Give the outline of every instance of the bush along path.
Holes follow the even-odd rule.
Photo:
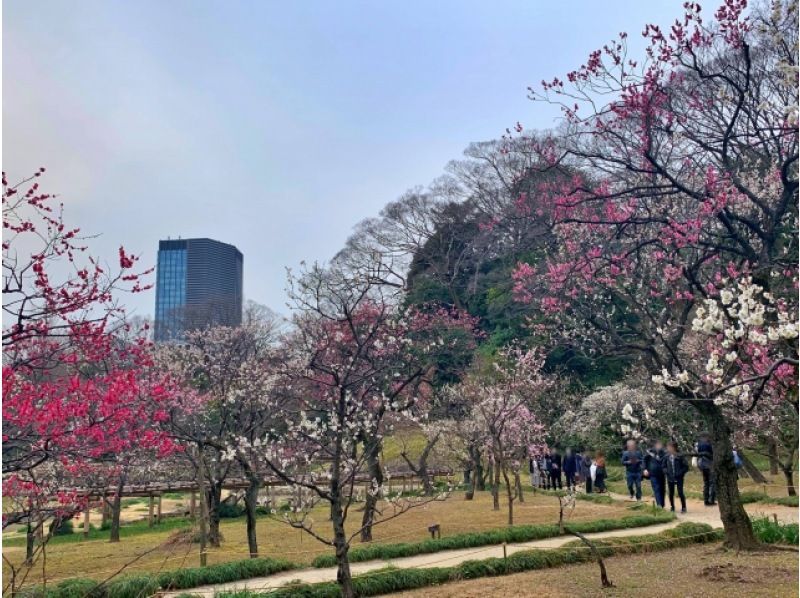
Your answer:
[[[473,534],[462,534],[416,543],[389,544],[354,548],[351,552],[360,555],[353,558],[352,572],[357,575],[371,574],[391,566],[392,572],[455,566],[470,560],[490,558],[501,559],[522,551],[538,548],[550,552],[574,541],[574,536],[559,535],[558,525],[533,525],[508,528]],[[335,582],[337,569],[332,566],[290,570],[278,574],[227,583],[201,586],[185,591],[163,592],[164,596],[172,598],[189,595],[210,598],[226,592],[265,592],[278,589],[288,584],[314,584]],[[671,513],[660,511],[616,519],[573,523],[569,526],[585,534],[591,539],[635,536],[643,531],[662,532],[675,527],[678,522]],[[315,564],[323,565],[324,561],[320,560]]]
[[[483,558],[477,557],[449,565],[415,566],[399,568],[385,566],[354,577],[355,595],[359,597],[376,596],[407,590],[443,584],[454,581],[504,575],[591,561],[596,558],[589,549],[578,540],[561,536],[559,546],[528,549],[519,549],[511,554]],[[604,558],[616,555],[659,551],[690,544],[716,541],[722,538],[722,532],[704,524],[685,522],[656,534],[640,535],[631,535],[601,539],[605,534],[594,534],[597,552]],[[294,584],[283,588],[259,587],[233,588],[216,592],[214,596],[218,598],[251,598],[257,596],[267,596],[271,598],[337,598],[341,595],[335,580],[301,585]],[[177,596],[183,598],[212,595],[195,591]],[[543,541],[552,543],[555,539]]]

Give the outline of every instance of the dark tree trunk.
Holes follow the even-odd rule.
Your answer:
[[[334,535],[334,545],[337,562],[337,581],[343,598],[354,598],[354,591],[348,555],[349,547],[344,526],[344,517],[342,509],[339,504],[334,503],[332,506],[332,519]]]
[[[789,462],[788,466],[782,466],[781,468],[786,482],[787,490],[789,496],[796,496],[797,494],[794,484],[793,477],[793,464]]]
[[[514,479],[517,499],[522,503],[524,501],[523,486],[522,487],[521,477],[519,472],[514,472]]]
[[[113,543],[120,541],[120,527],[121,513],[122,493],[126,479],[126,475],[122,474],[119,479],[116,492],[113,500],[112,507],[110,533],[109,541]]]
[[[505,469],[503,469],[502,474],[506,489],[507,495],[508,517],[508,525],[511,526],[514,522],[514,502],[515,498],[514,494],[515,490],[510,477]]]
[[[474,478],[473,487],[474,490],[485,491],[485,473],[481,459],[480,451],[475,445],[469,447],[469,454],[473,464],[473,469],[472,473]]]
[[[768,438],[767,443],[770,470],[770,474],[774,476],[779,473],[779,465],[778,449],[776,440],[772,438]]]
[[[361,542],[368,542],[372,541],[372,528],[374,523],[377,510],[377,506],[380,496],[374,492],[373,484],[376,484],[379,489],[383,486],[384,478],[382,468],[380,462],[380,456],[382,445],[382,440],[376,437],[371,439],[366,443],[365,450],[365,457],[369,474],[372,481],[370,492],[367,492],[365,499],[365,506],[362,519]]]
[[[245,501],[247,525],[247,536],[250,558],[258,558],[258,549],[256,529],[257,503],[260,486],[260,481],[256,475],[249,475],[249,485],[245,494]]]
[[[207,492],[207,502],[209,509],[208,523],[209,527],[208,536],[208,541],[211,546],[220,547],[221,543],[220,522],[220,512],[222,487],[221,483],[210,483]]]
[[[425,496],[432,496],[435,491],[428,469],[428,460],[431,452],[441,436],[441,431],[428,440],[425,447],[420,455],[416,464],[411,461],[405,452],[401,452],[401,457],[405,460],[410,469],[420,478],[423,486],[423,492]]]
[[[26,532],[26,558],[24,562],[25,566],[31,566],[33,563],[33,557],[37,531],[39,526],[33,526],[30,521],[30,515],[27,523]]]
[[[491,468],[492,484],[493,510],[500,510],[499,490],[500,486],[500,468],[496,464],[492,464]]]
[[[750,550],[758,547],[759,543],[754,534],[751,522],[743,506],[738,488],[737,471],[733,458],[730,428],[720,408],[709,401],[692,401],[703,416],[709,428],[713,450],[713,461],[712,474],[715,485],[720,514],[725,532],[725,545],[736,550]]]

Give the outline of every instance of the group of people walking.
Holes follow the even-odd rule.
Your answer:
[[[642,478],[649,479],[656,504],[660,507],[665,508],[665,495],[667,487],[671,511],[675,511],[675,497],[676,491],[681,504],[681,512],[686,514],[686,500],[684,490],[684,479],[689,470],[689,465],[685,456],[679,453],[677,443],[673,441],[667,443],[666,450],[662,441],[656,441],[653,446],[643,454],[638,447],[636,441],[629,440],[625,449],[622,454],[622,463],[625,469],[627,487],[631,499],[641,500],[642,494]]]
[[[625,468],[627,488],[631,499],[641,500],[641,486],[643,478],[650,481],[655,501],[658,506],[665,508],[665,495],[667,491],[671,510],[675,512],[675,495],[676,491],[681,504],[681,512],[686,513],[686,500],[684,490],[684,479],[690,468],[686,457],[679,452],[677,443],[673,441],[667,442],[666,449],[661,441],[656,441],[652,447],[643,454],[634,440],[629,440],[622,455],[622,463]],[[703,499],[706,506],[716,505],[715,485],[712,472],[713,458],[713,447],[707,434],[701,434],[695,446],[693,462],[700,471],[703,479]],[[734,450],[734,459],[738,467],[742,461]]]
[[[541,456],[529,458],[529,470],[531,477],[531,485],[536,488],[547,489],[575,489],[577,484],[584,484],[587,493],[606,491],[605,484],[606,473],[605,456],[600,450],[593,455],[589,452],[575,452],[571,448],[567,448],[562,456],[557,448],[545,451]]]
[[[684,479],[690,468],[688,458],[679,451],[677,442],[669,441],[666,445],[658,440],[648,449],[643,452],[635,440],[628,440],[620,462],[624,466],[626,483],[630,498],[638,501],[642,500],[642,482],[649,479],[656,504],[665,509],[665,500],[668,496],[671,511],[676,511],[675,496],[680,502],[681,513],[686,513],[686,498],[684,490]],[[567,448],[562,456],[557,448],[545,451],[542,455],[529,459],[530,482],[535,488],[550,489],[575,489],[577,484],[585,484],[586,493],[606,492],[606,460],[602,451],[580,453]],[[708,506],[716,504],[715,486],[712,473],[713,449],[707,434],[702,434],[695,445],[692,462],[701,472],[703,479],[703,503]],[[734,450],[734,458],[738,467],[742,461]]]

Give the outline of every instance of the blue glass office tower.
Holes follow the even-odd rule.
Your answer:
[[[237,326],[241,324],[243,295],[243,255],[235,246],[206,238],[192,239],[165,240],[159,241],[156,284],[155,341],[181,341],[185,331],[214,325]]]

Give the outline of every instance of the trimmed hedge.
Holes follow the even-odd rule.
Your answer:
[[[203,585],[225,583],[256,577],[266,576],[299,567],[298,565],[285,560],[266,558],[242,560],[202,567],[178,569],[153,575],[144,574],[123,576],[112,580],[101,586],[97,581],[78,578],[63,581],[55,586],[49,586],[45,592],[39,587],[23,591],[18,595],[24,598],[140,598],[153,595],[160,590],[177,590],[191,588]]]
[[[349,562],[360,562],[372,560],[386,560],[433,553],[445,550],[460,549],[504,543],[517,543],[554,537],[561,535],[557,524],[515,526],[482,532],[456,534],[438,539],[429,539],[419,542],[387,544],[372,544],[355,547],[349,551]],[[674,514],[664,511],[659,511],[651,514],[633,515],[617,519],[602,519],[571,524],[572,528],[582,533],[590,533],[646,526],[669,522],[674,519]],[[315,558],[311,565],[318,568],[336,566],[335,555],[325,554]]]
[[[561,548],[549,550],[536,549],[517,552],[506,557],[467,561],[452,567],[408,569],[387,568],[357,576],[353,580],[356,597],[373,596],[443,584],[453,581],[503,575],[591,561],[594,557],[589,550],[577,540]],[[664,550],[677,546],[715,541],[722,537],[722,533],[705,524],[681,523],[676,527],[658,534],[610,539],[601,543],[597,542],[599,550],[606,556]],[[216,594],[217,598],[253,598],[258,595],[273,598],[338,598],[340,594],[338,585],[333,582],[291,586],[263,593],[247,591],[224,592]]]

